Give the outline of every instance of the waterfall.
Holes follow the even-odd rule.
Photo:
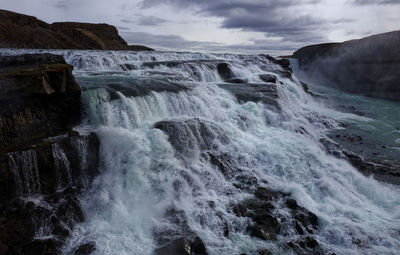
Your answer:
[[[9,160],[9,167],[11,171],[14,175],[14,179],[16,183],[17,190],[17,194],[21,196],[32,196],[40,193],[41,188],[40,185],[40,181],[36,151],[34,150],[26,150],[28,151],[14,152],[8,154]]]
[[[65,254],[72,254],[75,248],[88,242],[96,242],[95,254],[151,254],[164,245],[183,237],[193,240],[202,239],[208,254],[255,254],[266,248],[274,254],[295,254],[288,244],[296,242],[301,231],[291,226],[298,220],[290,217],[294,212],[285,205],[286,196],[294,198],[300,207],[315,214],[319,220],[319,229],[307,233],[319,243],[326,254],[396,254],[400,248],[399,231],[399,213],[400,205],[399,188],[362,175],[346,161],[328,153],[321,141],[329,130],[341,128],[343,120],[369,122],[368,118],[349,113],[339,112],[326,107],[304,90],[299,81],[278,64],[263,56],[218,54],[161,52],[83,51],[49,51],[64,55],[67,61],[75,67],[74,73],[83,88],[84,122],[78,129],[95,131],[101,142],[101,175],[95,179],[90,189],[80,197],[86,221],[77,225],[63,249]],[[269,215],[280,224],[280,234],[268,241],[249,235],[249,226],[253,219],[239,215],[234,211],[245,201],[251,200],[259,187],[280,192],[278,198],[271,199]],[[60,168],[68,169],[68,162],[59,148],[53,148],[53,154]],[[228,66],[233,80],[228,81],[219,74],[218,67],[222,62]],[[29,192],[34,192],[33,182],[29,182]],[[19,164],[14,155],[10,164]],[[26,184],[20,172],[21,183]],[[265,81],[262,76],[267,77],[272,81]],[[35,167],[30,167],[30,172],[34,173]],[[37,177],[31,174],[29,180]]]

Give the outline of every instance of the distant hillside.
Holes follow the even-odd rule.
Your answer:
[[[374,97],[392,100],[400,101],[400,31],[396,31],[387,33],[375,35],[361,39],[349,41],[341,43],[331,43],[308,46],[300,49],[293,54],[294,58],[298,59],[300,67],[314,78],[326,78],[331,81],[331,85],[352,93],[358,93]]]
[[[86,49],[109,50],[153,50],[145,46],[135,45],[129,46],[119,35],[117,29],[113,26],[106,24],[98,24],[67,22],[60,22],[49,24],[38,19],[32,16],[25,15],[4,10],[0,10],[0,48],[31,48],[54,49]]]

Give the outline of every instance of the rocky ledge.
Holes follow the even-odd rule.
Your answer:
[[[72,130],[73,126],[79,124],[81,108],[80,95],[81,91],[72,74],[72,66],[66,64],[62,56],[47,54],[34,54],[32,55],[8,56],[0,57],[0,250],[0,254],[57,254],[76,223],[83,221],[84,217],[78,197],[79,193],[87,188],[98,173],[99,140],[94,133],[82,134]],[[91,249],[77,247],[77,254],[84,254],[82,250],[90,251],[94,249],[94,244],[88,244]]]
[[[400,75],[399,71],[400,65],[400,51],[398,46],[400,43],[400,31],[385,33],[372,36],[357,40],[348,41],[341,43],[330,43],[308,46],[300,49],[293,54],[294,58],[298,59],[299,67],[305,71],[307,75],[314,79],[321,81],[328,81],[328,85],[336,87],[348,92],[361,94],[373,97],[391,100],[400,101]]]
[[[4,10],[0,10],[0,48],[28,48],[51,49],[85,49],[108,50],[128,50],[151,51],[154,49],[139,45],[128,45],[119,35],[117,29],[113,26],[106,24],[97,24],[70,22],[60,22],[49,24],[34,17]]]

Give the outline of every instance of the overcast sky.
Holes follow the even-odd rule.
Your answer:
[[[374,34],[396,30],[400,30],[400,0],[0,0],[0,8],[35,16],[49,23],[57,21],[73,21],[115,24],[123,38],[131,44],[142,44],[158,49],[188,51],[229,52],[285,54],[306,45],[324,42],[349,40]]]

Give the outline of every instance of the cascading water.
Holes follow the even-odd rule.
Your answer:
[[[21,196],[32,196],[39,193],[41,188],[40,185],[38,169],[38,165],[36,151],[32,150],[28,150],[19,152],[9,153],[9,166],[16,182],[17,194]]]
[[[344,160],[327,154],[320,140],[328,129],[340,128],[340,119],[354,119],[368,121],[365,117],[335,111],[322,106],[303,90],[298,81],[287,76],[280,67],[262,56],[244,56],[240,55],[162,52],[52,51],[64,55],[67,61],[75,67],[75,76],[84,89],[85,121],[77,130],[94,130],[99,137],[101,144],[101,175],[96,178],[90,190],[80,197],[87,221],[78,225],[64,248],[65,255],[72,253],[77,246],[92,241],[96,243],[95,254],[151,254],[165,243],[177,238],[194,235],[203,241],[208,254],[255,254],[264,248],[275,254],[291,254],[295,252],[286,245],[298,234],[283,226],[276,240],[267,242],[248,234],[249,218],[237,216],[234,211],[235,206],[251,196],[258,185],[286,193],[296,199],[298,204],[316,214],[320,223],[319,232],[312,235],[327,253],[344,254],[396,254],[400,248],[400,203],[399,188],[364,176]],[[275,105],[257,99],[265,90],[253,90],[251,95],[235,91],[244,84],[230,84],[228,90],[216,69],[219,63],[228,63],[234,76],[249,84],[269,85],[259,77],[264,73],[277,78]],[[288,215],[288,210],[277,200],[273,214]]]

